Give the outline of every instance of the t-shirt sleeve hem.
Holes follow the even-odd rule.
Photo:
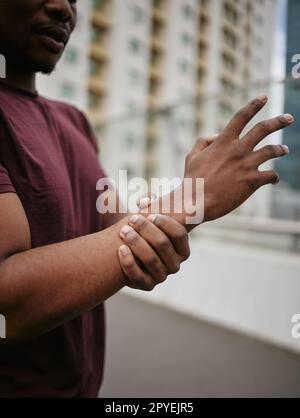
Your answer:
[[[16,193],[16,191],[12,185],[10,184],[0,184],[0,194],[7,193]]]

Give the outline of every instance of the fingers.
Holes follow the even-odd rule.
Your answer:
[[[129,221],[129,223],[142,238],[148,243],[149,243],[162,261],[166,268],[168,274],[174,274],[178,272],[180,267],[180,262],[187,258],[177,253],[172,242],[170,240],[171,236],[173,238],[179,236],[178,229],[183,228],[186,235],[188,235],[184,227],[179,225],[177,229],[177,222],[170,218],[165,216],[166,220],[163,223],[173,224],[173,229],[170,224],[168,229],[172,231],[171,235],[166,234],[160,227],[158,227],[141,215],[134,215]],[[189,249],[184,247],[185,255]],[[175,223],[175,229],[173,223]]]
[[[190,252],[189,239],[187,231],[185,227],[181,224],[171,217],[158,214],[160,215],[150,215],[148,219],[169,237],[173,244],[177,253],[181,255],[185,261],[190,256]]]
[[[130,226],[126,224],[121,230],[120,235],[124,242],[130,249],[134,256],[141,262],[143,266],[152,277],[159,283],[163,282],[166,278],[168,272],[160,258],[157,254],[145,239],[140,235]],[[171,243],[168,245],[171,246]]]
[[[256,168],[257,167],[258,167],[264,163],[272,159],[283,157],[289,154],[289,149],[287,146],[283,145],[269,145],[264,147],[257,151],[253,152],[251,158]]]
[[[280,182],[280,178],[277,172],[273,170],[268,170],[270,171],[260,171],[258,177],[258,188],[259,188],[265,185],[271,184],[275,185],[279,183]]]
[[[243,131],[246,126],[254,117],[266,104],[268,100],[267,96],[262,96],[253,100],[247,105],[239,111],[234,116],[225,129],[223,133],[227,139],[233,139],[240,135]]]
[[[286,115],[281,116],[271,119],[263,121],[259,123],[252,129],[248,133],[243,139],[246,144],[253,150],[265,137],[290,125],[294,122],[293,116],[289,114],[284,114]]]
[[[147,273],[143,272],[141,268],[138,265],[131,251],[128,246],[124,245],[119,248],[118,255],[120,264],[124,274],[127,277],[128,281],[127,285],[132,288],[147,291],[153,290],[156,284],[154,280]]]

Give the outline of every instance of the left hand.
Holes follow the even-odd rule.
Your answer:
[[[148,291],[152,290],[159,284],[165,281],[170,274],[174,274],[179,271],[181,263],[189,258],[190,252],[188,234],[185,228],[171,217],[159,214],[160,215],[150,215],[147,219],[142,215],[133,215],[129,220],[129,225],[122,228],[120,235],[123,240],[125,245],[120,248],[119,255],[119,260],[124,273],[128,280],[127,285],[132,288]]]

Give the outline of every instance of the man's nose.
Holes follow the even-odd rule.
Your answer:
[[[66,23],[70,21],[71,20],[73,11],[69,0],[47,0],[45,3],[45,10],[48,15],[57,21],[64,23]]]

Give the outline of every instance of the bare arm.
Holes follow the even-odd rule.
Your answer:
[[[31,249],[30,233],[26,216],[21,203],[17,195],[8,193],[0,195],[0,229],[1,233],[0,256],[0,313],[6,316],[7,324],[7,341],[17,339],[29,339],[35,336],[48,331],[65,322],[94,307],[111,296],[122,288],[126,282],[117,256],[119,247],[123,244],[120,234],[121,224],[119,223],[103,232],[62,243],[35,249]]]

